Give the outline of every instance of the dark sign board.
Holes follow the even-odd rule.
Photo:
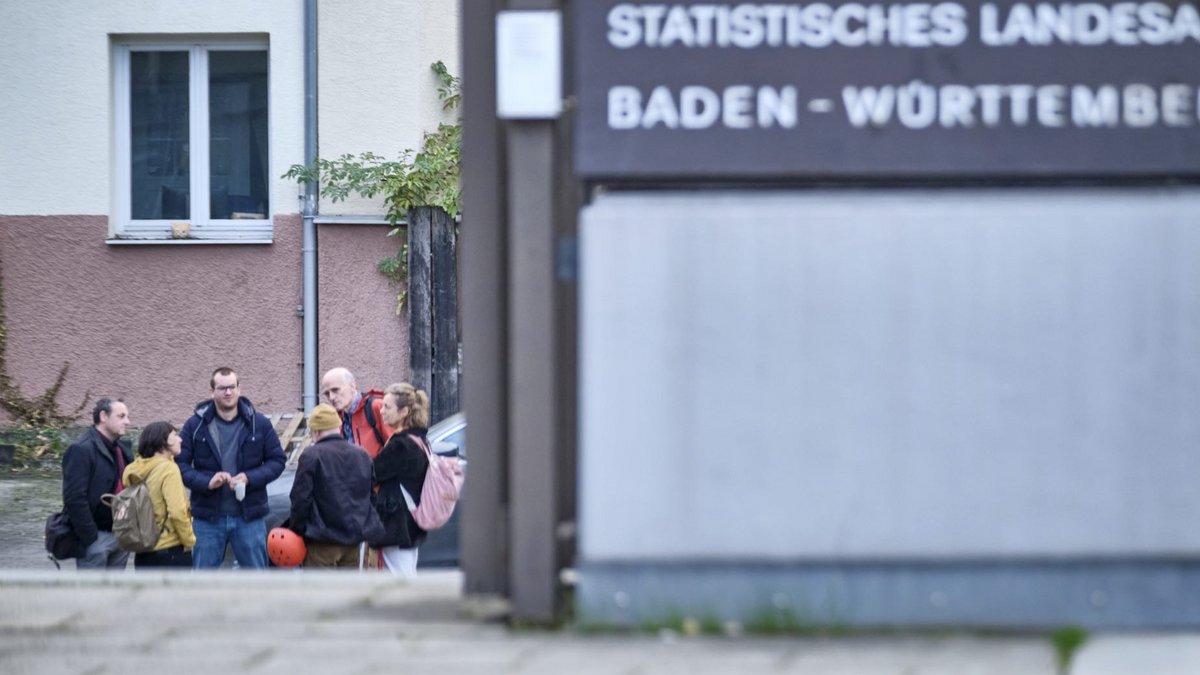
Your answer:
[[[752,178],[1134,176],[1200,176],[1200,0],[1160,0],[1156,2],[998,2],[861,3],[632,2],[588,0],[575,4],[572,36],[577,101],[575,163],[581,177],[689,179]]]

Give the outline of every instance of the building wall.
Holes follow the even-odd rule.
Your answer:
[[[369,11],[360,0],[322,0],[319,4],[318,112],[321,156],[329,159],[368,152],[396,160],[404,149],[419,149],[424,134],[456,118],[456,112],[444,110],[437,96],[438,81],[429,66],[441,60],[453,74],[459,74],[458,0],[377,1],[369,3]],[[396,254],[404,240],[387,236],[388,226],[324,224],[319,227],[321,337],[319,343],[320,371],[336,366],[349,367],[364,388],[381,387],[408,378],[407,314],[396,315],[396,289],[383,275],[342,274],[347,262],[340,251],[353,250],[354,266],[374,266],[378,260]],[[381,199],[350,198],[338,203],[322,198],[319,209],[323,216],[365,216],[364,221],[374,221],[386,211]],[[386,320],[378,318],[381,299],[386,306]],[[369,316],[375,323],[363,325]]]
[[[248,3],[226,0],[197,3],[179,3],[156,0],[125,0],[98,5],[84,0],[53,0],[44,3],[21,0],[0,3],[0,60],[6,74],[0,81],[0,159],[0,213],[9,215],[110,214],[113,200],[113,97],[110,35],[267,34],[270,42],[270,83],[271,175],[276,176],[303,158],[303,3],[297,0]],[[277,180],[271,194],[275,214],[297,211],[295,185]]]
[[[374,264],[378,259],[394,254],[399,242],[387,236],[388,226],[340,225],[322,224],[318,230],[318,264],[321,271],[319,282],[319,369],[321,373],[333,367],[346,367],[354,373],[361,388],[384,388],[389,384],[407,379],[409,358],[407,328],[408,316],[395,314],[398,288],[375,269]]]
[[[107,216],[92,216],[0,217],[0,263],[3,267],[8,332],[6,357],[9,372],[26,397],[39,395],[52,385],[62,363],[71,366],[59,399],[63,410],[72,410],[86,396],[122,396],[129,404],[133,421],[138,427],[159,418],[182,423],[195,403],[209,396],[210,371],[225,364],[238,370],[244,384],[243,393],[265,412],[292,411],[300,405],[300,319],[295,311],[300,295],[300,221],[297,215],[275,218],[275,243],[269,246],[105,246]]]
[[[359,0],[322,0],[319,4],[319,113],[322,157],[331,158],[370,151],[389,159],[396,159],[404,149],[420,149],[423,133],[435,130],[439,122],[451,122],[457,113],[444,111],[437,95],[437,80],[430,67],[433,62],[443,61],[452,74],[459,75],[458,0],[379,1],[370,3],[369,12]],[[320,210],[324,214],[378,214],[384,212],[378,200],[351,199],[335,204],[323,199]],[[358,76],[369,71],[371,77]]]
[[[267,35],[270,46],[270,175],[276,177],[303,160],[303,3],[299,0],[247,3],[224,0],[190,4],[145,0],[106,3],[102,11],[82,0],[0,2],[0,101],[0,251],[8,316],[7,362],[10,375],[26,396],[39,395],[52,384],[62,363],[72,366],[58,401],[70,411],[86,396],[119,395],[129,401],[135,425],[158,419],[183,420],[195,402],[207,397],[210,370],[224,364],[240,370],[246,395],[267,413],[301,407],[301,226],[296,183],[277,178],[271,187],[275,240],[270,245],[106,245],[114,199],[113,98],[111,56],[113,36],[225,34]],[[326,2],[319,3],[321,140],[324,156],[368,149],[383,154],[419,144],[421,132],[443,118],[429,64],[437,59],[456,67],[457,2]],[[374,265],[399,245],[382,226],[323,225],[319,227],[319,370],[339,365],[351,368],[365,386],[382,386],[407,376],[407,319],[396,315],[396,293]],[[382,214],[382,203],[377,199],[344,212]],[[13,421],[0,411],[0,423]]]

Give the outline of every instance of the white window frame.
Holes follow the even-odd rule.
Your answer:
[[[268,200],[270,207],[264,220],[231,220],[210,218],[209,139],[208,53],[214,51],[269,51],[267,40],[206,38],[202,40],[160,41],[123,40],[114,46],[114,96],[115,188],[114,211],[109,244],[162,243],[235,243],[268,244],[273,242],[274,193]],[[130,54],[136,51],[176,51],[189,53],[189,189],[192,196],[190,218],[183,220],[133,220],[131,216],[131,159]],[[188,223],[188,237],[182,238],[173,237],[172,224]],[[271,135],[270,69],[268,65],[268,139]],[[268,140],[267,174],[269,179],[274,175],[271,165],[271,144]]]

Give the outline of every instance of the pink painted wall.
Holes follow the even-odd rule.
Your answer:
[[[402,243],[401,239],[387,236],[388,226],[325,224],[318,227],[318,265],[320,270],[318,294],[320,335],[318,341],[320,374],[333,367],[346,367],[355,375],[361,389],[384,388],[391,383],[406,380],[408,372],[407,311],[402,317],[395,314],[397,289],[376,268],[377,260],[396,254]]]
[[[275,218],[275,242],[271,245],[198,245],[106,246],[107,216],[0,216],[0,252],[8,317],[7,361],[10,374],[27,397],[38,396],[50,386],[63,362],[72,365],[59,399],[61,410],[73,410],[86,394],[122,396],[129,404],[133,422],[139,426],[160,418],[182,423],[196,402],[209,397],[208,380],[213,367],[228,365],[239,371],[245,394],[264,412],[283,412],[301,407],[302,321],[296,310],[301,301],[301,224],[298,214]],[[405,327],[394,314],[394,294],[374,267],[380,228],[322,229],[320,237],[321,368],[334,363],[359,370],[367,381],[401,379],[407,363]],[[0,422],[12,422],[0,411]]]

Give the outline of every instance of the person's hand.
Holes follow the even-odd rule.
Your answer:
[[[231,479],[230,473],[221,471],[214,474],[210,480],[209,489],[212,490],[228,483]],[[242,474],[244,478],[244,474]]]
[[[230,489],[236,489],[237,484],[244,484],[248,485],[248,479],[245,473],[243,472],[228,478],[228,482]]]

